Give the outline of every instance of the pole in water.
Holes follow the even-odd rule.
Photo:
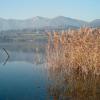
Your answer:
[[[4,66],[7,62],[10,56],[9,55],[6,49],[4,48],[2,48],[1,51],[1,55],[0,56],[2,61],[3,59],[5,60],[0,62],[4,62],[3,63]],[[4,56],[4,54],[5,54],[5,55]]]

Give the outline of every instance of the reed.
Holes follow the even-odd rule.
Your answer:
[[[47,56],[46,56],[48,68],[49,76],[50,80],[52,80],[51,84],[48,90],[49,90],[50,96],[51,94],[54,98],[54,100],[60,100],[58,99],[64,100],[68,100],[66,99],[73,100],[99,100],[100,98],[100,56],[100,31],[99,29],[85,28],[81,28],[77,30],[70,30],[61,33],[55,32],[51,34],[49,33],[48,45],[47,50]]]
[[[82,28],[78,30],[70,30],[66,32],[62,32],[62,33],[55,32],[52,34],[49,33],[49,41],[47,51],[47,62],[49,67],[48,68],[55,71],[60,70],[60,71],[63,70],[67,72],[65,73],[71,73],[76,70],[82,73],[84,73],[84,75],[86,75],[91,72],[95,75],[100,75],[100,30],[98,29],[86,28]]]

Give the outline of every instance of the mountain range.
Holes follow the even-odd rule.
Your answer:
[[[73,27],[78,28],[83,26],[96,27],[100,27],[100,19],[96,19],[90,22],[85,21],[71,18],[62,16],[60,16],[53,18],[49,19],[51,18],[39,17],[41,16],[37,16],[29,19],[22,20],[10,19],[6,19],[0,18],[0,31],[12,30],[16,30],[31,29],[40,29],[53,28],[51,29],[60,28],[69,28]]]

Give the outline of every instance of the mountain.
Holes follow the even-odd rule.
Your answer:
[[[100,19],[95,19],[97,20],[93,20],[93,21],[89,23],[89,26],[94,27],[99,27],[100,29]]]
[[[58,16],[58,17],[51,19],[49,23],[50,26],[65,26],[63,25],[68,26],[74,26],[78,27],[82,26],[88,22],[83,21],[70,18],[62,16]]]
[[[88,22],[80,20],[75,19],[62,16],[60,16],[53,18],[49,19],[51,18],[47,18],[38,16],[36,17],[35,17],[28,19],[22,20],[10,19],[6,19],[0,18],[0,31],[12,30],[16,30],[31,29],[46,29],[46,28],[50,29],[54,29],[67,28],[65,29],[70,28],[77,28],[81,27],[85,25],[93,27],[100,27],[100,19],[95,20],[91,22]]]

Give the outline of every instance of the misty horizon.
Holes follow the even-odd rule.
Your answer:
[[[90,1],[86,0],[82,1],[80,0],[76,0],[74,3],[73,0],[49,0],[51,1],[44,0],[40,1],[42,0],[26,0],[20,1],[22,0],[15,0],[17,1],[10,0],[5,2],[5,0],[2,1],[0,1],[0,16],[1,18],[10,19],[23,19],[32,18],[34,16],[41,16],[49,18],[53,18],[57,16],[66,16],[71,18],[84,20],[87,21],[91,21],[95,19],[100,19],[99,8],[100,10],[100,1],[98,0],[94,0]]]
[[[36,15],[38,16],[36,16],[25,18],[9,18],[1,17],[0,15],[0,19],[9,20],[26,20],[30,19],[39,18],[40,17],[41,18],[45,18],[51,20],[49,19],[53,19],[59,17],[63,17],[72,19],[79,20],[87,22],[91,22],[95,20],[99,20],[100,18],[93,19],[88,21],[80,18],[79,19],[77,18],[71,17],[60,15],[52,17],[40,16]]]

